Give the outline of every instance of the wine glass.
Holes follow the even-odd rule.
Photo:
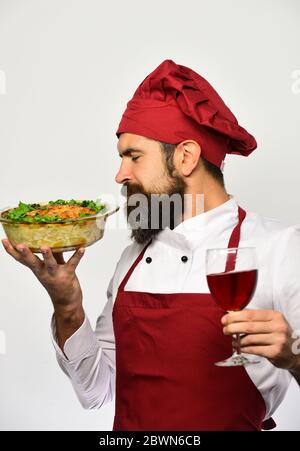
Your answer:
[[[216,303],[226,312],[237,311],[241,310],[247,306],[255,292],[258,274],[256,251],[255,247],[245,247],[241,248],[234,247],[230,248],[225,248],[207,249],[206,254],[206,275],[209,288],[212,296]],[[261,362],[257,359],[249,359],[241,354],[240,345],[240,334],[236,334],[237,348],[233,353],[231,357],[223,361],[214,363],[215,365],[224,367],[248,365]]]

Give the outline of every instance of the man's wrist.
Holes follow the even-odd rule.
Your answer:
[[[84,311],[81,303],[77,305],[72,305],[60,307],[55,307],[54,312],[55,319],[59,321],[68,323],[69,322],[76,322],[81,319],[84,318]]]
[[[298,364],[297,367],[294,368],[289,370],[290,373],[294,378],[299,386],[300,386],[300,364]]]
[[[69,309],[56,309],[54,312],[56,327],[57,342],[61,350],[64,352],[64,345],[67,339],[73,335],[81,326],[83,323],[85,318],[85,314],[82,305],[75,308]]]
[[[299,376],[300,378],[300,356],[298,355],[295,359],[293,364],[289,369],[291,373]]]

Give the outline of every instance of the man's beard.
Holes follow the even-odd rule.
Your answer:
[[[173,229],[182,219],[184,211],[184,193],[186,185],[183,179],[178,176],[171,176],[169,180],[167,187],[161,192],[157,190],[148,192],[139,184],[134,183],[130,184],[125,183],[123,188],[127,190],[126,196],[127,200],[125,207],[125,213],[127,216],[127,220],[132,229],[131,238],[138,243],[143,244],[147,242],[161,231],[167,227]]]

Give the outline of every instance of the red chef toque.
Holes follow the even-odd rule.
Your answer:
[[[165,60],[151,73],[140,84],[129,102],[120,122],[116,134],[118,138],[122,132],[132,133],[168,143],[175,144],[187,139],[192,139],[199,143],[204,158],[218,167],[222,167],[222,163],[227,153],[248,156],[257,146],[255,138],[239,125],[235,117],[211,85],[201,76],[189,68],[175,63],[171,60]]]

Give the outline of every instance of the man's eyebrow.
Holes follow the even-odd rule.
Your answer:
[[[119,156],[121,157],[130,155],[134,152],[144,153],[143,152],[143,151],[137,148],[133,148],[131,147],[129,148],[128,148],[123,151],[119,152]]]

